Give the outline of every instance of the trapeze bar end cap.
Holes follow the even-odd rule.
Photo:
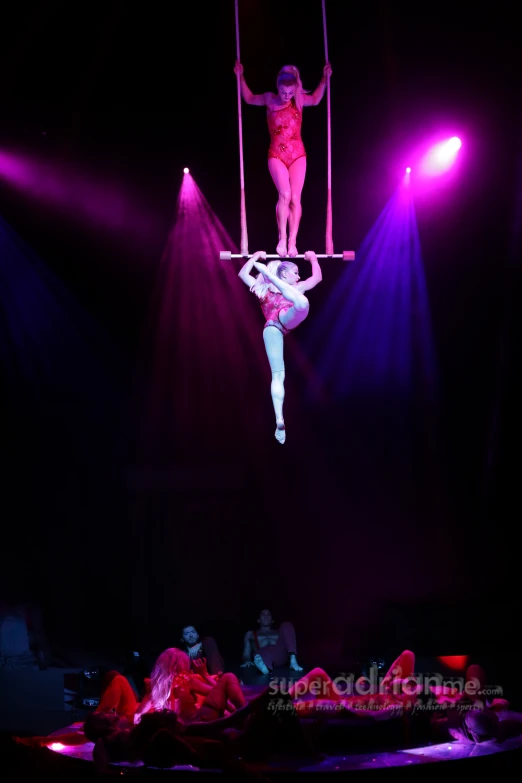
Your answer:
[[[343,261],[354,261],[355,259],[355,252],[353,251],[343,251]]]
[[[231,251],[220,251],[220,260],[223,261],[230,261],[232,257],[232,255]]]

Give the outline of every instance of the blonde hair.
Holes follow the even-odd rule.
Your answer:
[[[168,648],[160,654],[155,663],[151,675],[151,698],[152,704],[155,710],[170,709],[170,699],[173,681],[176,676],[181,673],[190,671],[190,661],[188,655],[178,648]]]
[[[260,299],[264,299],[268,292],[280,293],[279,289],[275,286],[261,273],[259,273],[256,278],[256,283],[249,289]],[[297,266],[294,262],[288,261],[281,261],[273,260],[266,265],[269,272],[281,279],[285,270],[293,267],[297,268]]]
[[[295,89],[294,100],[296,108],[300,111],[302,111],[303,105],[303,95],[309,93],[309,91],[303,89],[299,71],[297,67],[293,65],[287,65],[282,67],[277,76],[277,86],[283,84],[286,86],[290,86],[295,85]]]

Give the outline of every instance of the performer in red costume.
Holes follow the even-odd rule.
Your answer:
[[[266,266],[259,262],[260,258],[266,259],[266,252],[258,251],[247,261],[239,272],[239,276],[258,298],[266,320],[263,332],[265,346],[272,373],[271,392],[276,419],[275,437],[282,445],[286,439],[286,433],[283,412],[285,369],[283,336],[296,327],[308,316],[309,302],[304,293],[317,285],[322,279],[322,274],[316,254],[312,251],[307,251],[303,257],[312,264],[312,276],[301,282],[296,264],[290,261],[272,261]],[[250,273],[254,266],[260,274],[255,279]]]
[[[138,705],[138,701],[134,692],[127,678],[115,670],[111,670],[106,674],[102,684],[102,689],[100,703],[94,712],[101,713],[108,713],[115,712],[118,716],[125,717],[132,723],[135,712]]]
[[[243,707],[246,703],[237,678],[233,673],[225,673],[217,680],[208,673],[204,659],[195,660],[191,662],[187,654],[178,648],[169,648],[161,653],[154,665],[151,675],[151,689],[137,708],[135,713],[134,722],[139,722],[141,715],[147,712],[169,709],[177,713],[179,719],[184,723],[195,721],[212,721]]]
[[[277,79],[277,94],[269,92],[255,96],[246,84],[241,63],[236,62],[234,71],[240,78],[241,94],[247,104],[267,107],[267,119],[271,140],[268,153],[268,168],[279,194],[276,210],[279,239],[276,251],[281,257],[295,257],[298,253],[296,246],[297,236],[302,213],[301,198],[306,172],[306,152],[301,137],[302,109],[306,106],[315,106],[319,104],[325,92],[326,82],[333,70],[328,62],[324,67],[322,80],[314,92],[309,94],[303,89],[298,68],[292,65],[284,66],[279,73]],[[289,234],[287,242],[287,223],[289,228]]]
[[[296,709],[300,715],[304,716],[323,710],[329,706],[333,708],[338,707],[348,711],[367,716],[392,717],[406,710],[412,710],[416,703],[418,694],[422,688],[414,678],[415,657],[412,651],[404,650],[392,664],[375,691],[371,691],[371,682],[365,678],[361,678],[355,682],[355,693],[348,691],[348,681],[341,677],[333,681],[322,668],[314,668],[291,686],[288,692],[295,703]],[[309,695],[316,697],[310,699]]]

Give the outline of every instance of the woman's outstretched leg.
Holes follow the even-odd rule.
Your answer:
[[[284,338],[282,333],[276,326],[267,326],[263,332],[263,336],[267,355],[270,365],[272,373],[271,392],[276,420],[276,429],[275,436],[279,443],[283,444],[286,438],[286,434],[283,413],[285,369],[284,362]]]
[[[387,687],[395,680],[404,680],[413,677],[415,666],[415,657],[414,653],[408,650],[404,650],[399,656],[391,665],[383,681],[383,686]]]
[[[289,694],[292,699],[298,699],[305,695],[311,695],[317,699],[340,700],[341,696],[334,683],[329,676],[323,669],[316,667],[293,684],[289,690]]]
[[[215,720],[216,716],[222,719],[229,703],[237,710],[240,709],[246,705],[246,701],[236,676],[232,673],[225,673],[206,697],[200,709],[200,720]]]
[[[269,170],[275,185],[278,191],[279,197],[276,207],[276,216],[279,236],[279,240],[276,251],[281,257],[287,257],[287,223],[288,223],[291,194],[289,171],[283,162],[276,158],[269,158],[268,162]]]

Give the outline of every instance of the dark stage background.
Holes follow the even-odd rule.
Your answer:
[[[200,342],[171,362],[168,384],[192,398],[191,415],[179,429],[179,398],[163,401],[159,427],[149,429],[144,417],[152,351],[149,327],[158,303],[157,285],[185,165],[226,230],[239,245],[239,178],[233,1],[187,4],[96,2],[80,5],[56,1],[12,4],[2,12],[0,153],[6,151],[119,191],[148,228],[139,234],[129,211],[117,226],[38,196],[2,177],[0,184],[2,231],[12,230],[31,248],[38,261],[19,250],[18,279],[28,297],[16,328],[3,312],[1,579],[4,600],[40,602],[49,636],[57,647],[153,649],[177,643],[179,625],[190,623],[215,636],[229,656],[240,653],[242,635],[265,605],[296,624],[301,658],[310,664],[411,647],[421,654],[458,654],[487,647],[509,652],[518,604],[516,529],[519,523],[519,429],[516,350],[519,328],[522,122],[517,14],[501,3],[482,8],[463,2],[411,7],[409,3],[327,1],[332,84],[333,221],[335,250],[358,248],[396,188],[409,150],[446,123],[459,128],[469,141],[465,173],[443,192],[416,205],[440,382],[437,415],[412,398],[401,399],[382,387],[374,396],[320,404],[309,397],[289,356],[287,444],[282,449],[273,439],[267,374],[254,384],[257,358],[208,380],[199,361],[212,328],[212,297],[205,288]],[[255,93],[270,90],[283,63],[298,64],[305,86],[314,90],[324,65],[321,2],[240,0],[241,50],[247,81]],[[262,110],[243,105],[249,249],[275,249],[275,192],[266,167],[267,130]],[[299,248],[323,251],[326,181],[325,102],[305,114],[303,134],[309,157]],[[42,290],[31,286],[35,263],[69,303],[55,346]],[[331,261],[323,285],[311,294],[311,316],[294,341],[301,346],[344,266]],[[215,308],[255,307],[241,286],[230,286],[230,297],[216,293]],[[166,329],[176,358],[185,335],[167,311]],[[180,262],[189,266],[198,245],[198,234]],[[52,355],[43,378],[34,370],[43,355]],[[240,423],[245,413],[257,423],[256,437]],[[261,315],[251,337],[260,350]],[[15,274],[4,265],[4,292]],[[155,373],[156,392],[170,387]],[[190,295],[177,287],[175,303]],[[204,388],[216,383],[215,400]]]

